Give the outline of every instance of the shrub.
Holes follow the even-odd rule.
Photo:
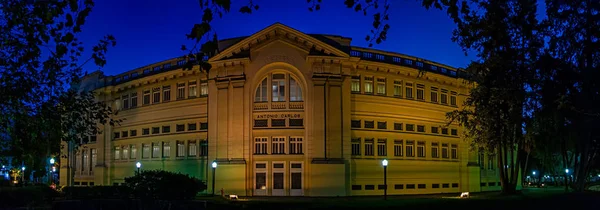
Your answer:
[[[62,190],[62,191],[67,199],[91,199],[106,198],[104,199],[130,198],[131,193],[131,189],[126,186],[88,186],[90,187],[85,186],[81,187],[73,186],[65,187]]]
[[[0,209],[8,208],[40,206],[42,205],[51,203],[54,198],[58,196],[58,193],[54,190],[47,186],[29,186],[27,187],[0,187],[0,197],[3,201],[0,204]]]
[[[182,174],[159,170],[151,170],[147,171],[144,171],[132,177],[125,178],[125,185],[131,188],[135,197],[146,199],[175,200],[188,199],[193,199],[198,192],[205,190],[207,186],[204,182],[190,176]]]

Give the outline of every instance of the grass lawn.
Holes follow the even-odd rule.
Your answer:
[[[388,196],[388,200],[383,200],[383,197],[348,197],[326,198],[295,198],[291,197],[251,198],[234,201],[213,206],[217,209],[480,209],[484,210],[495,209],[503,209],[507,210],[520,209],[534,210],[563,209],[569,210],[582,209],[600,209],[600,193],[565,193],[559,189],[531,189],[525,190],[519,195],[503,196],[496,192],[477,194],[472,194],[470,198],[466,199],[458,198],[458,194],[438,195],[400,196]]]

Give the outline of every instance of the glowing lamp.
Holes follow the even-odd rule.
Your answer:
[[[24,170],[26,169],[24,165],[21,169],[23,170],[21,171],[26,171]]]
[[[568,175],[569,172],[569,169],[565,169],[565,171]]]
[[[389,160],[386,159],[382,160],[382,164],[383,166],[387,166],[388,165],[388,161]]]
[[[138,161],[136,164],[136,166],[138,169],[141,168],[141,163]]]
[[[469,198],[470,194],[469,196],[469,192],[462,192],[460,196],[462,198]]]
[[[216,162],[212,162],[212,168],[217,168],[217,163]]]
[[[55,159],[53,158],[51,158],[49,162],[51,163],[49,164],[55,164]]]
[[[536,175],[536,171],[533,171],[532,174],[535,175]]]

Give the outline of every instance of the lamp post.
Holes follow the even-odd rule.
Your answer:
[[[138,161],[136,164],[137,171],[137,175],[141,174],[140,173],[141,163]]]
[[[536,183],[536,171],[534,171],[532,172],[533,178],[534,183]]]
[[[21,184],[24,184],[25,168],[25,167],[24,165],[21,169],[22,173],[21,180]]]
[[[389,160],[385,159],[381,161],[383,162],[382,163],[384,171],[384,200],[387,200],[387,169],[388,161]]]
[[[212,173],[213,171],[212,176],[212,193],[214,197],[215,193],[215,172],[217,167],[217,163],[213,161],[212,164],[212,170],[213,168]]]
[[[49,180],[50,184],[52,184],[53,174],[54,171],[52,171],[56,169],[54,169],[55,159],[53,158],[52,157],[49,161],[50,165],[51,168],[49,169],[53,169],[53,170],[50,170],[49,173],[50,175]]]

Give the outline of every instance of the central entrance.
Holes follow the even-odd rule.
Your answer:
[[[263,161],[254,163],[254,196],[304,196],[304,181],[303,163],[300,161]]]

